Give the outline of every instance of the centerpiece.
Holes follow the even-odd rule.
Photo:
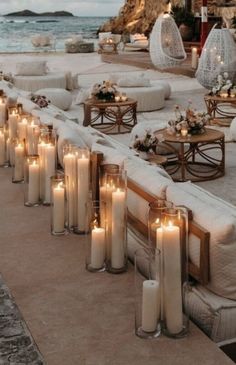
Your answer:
[[[117,90],[113,82],[109,81],[103,81],[103,83],[101,84],[96,83],[93,87],[91,94],[92,96],[93,97],[99,100],[105,101],[106,102],[110,101],[114,101],[115,97],[116,93],[117,95]]]
[[[48,106],[50,104],[50,100],[47,99],[46,96],[40,95],[32,95],[31,97],[31,101],[38,105],[40,108],[44,108]]]
[[[191,106],[192,102],[189,100],[187,108],[183,113],[178,105],[175,106],[175,119],[168,122],[167,132],[170,134],[179,134],[183,137],[186,137],[188,134],[191,135],[201,134],[205,132],[205,126],[208,124],[210,117],[207,113],[203,112],[196,112]]]
[[[156,150],[157,144],[163,140],[162,135],[157,136],[152,133],[150,129],[146,130],[144,136],[140,137],[136,134],[135,139],[132,148],[134,148],[138,153],[140,158],[147,159],[151,153],[152,155],[156,153]]]
[[[228,74],[229,73],[225,72],[221,75],[221,74],[218,75],[216,83],[211,90],[209,94],[211,96],[217,96],[226,97],[224,98],[231,96],[231,97],[235,97],[236,95],[236,85],[233,85],[232,81],[228,78]]]

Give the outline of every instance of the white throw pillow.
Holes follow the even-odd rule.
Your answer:
[[[147,87],[151,86],[150,81],[148,78],[142,77],[136,77],[130,78],[122,77],[124,78],[120,78],[117,82],[117,85],[121,87]]]
[[[20,62],[16,64],[16,75],[21,76],[42,76],[46,74],[47,72],[46,61],[28,61],[26,62]]]
[[[91,94],[91,90],[90,88],[88,89],[81,89],[78,93],[75,100],[75,104],[77,105],[81,104],[85,102],[85,100],[89,98]]]
[[[62,110],[68,110],[70,107],[72,103],[72,96],[70,92],[66,90],[62,89],[54,88],[44,88],[46,89],[41,89],[36,92],[37,95],[47,96],[45,97],[50,100],[51,104],[55,105],[57,107]]]

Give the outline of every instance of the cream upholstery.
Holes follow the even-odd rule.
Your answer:
[[[68,110],[70,107],[72,103],[72,97],[71,93],[66,90],[57,88],[46,88],[44,89],[40,89],[36,91],[36,94],[46,96],[46,98],[50,100],[51,103],[60,109],[64,110]]]

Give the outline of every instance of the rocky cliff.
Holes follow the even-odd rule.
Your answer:
[[[29,10],[22,10],[24,11],[15,12],[4,15],[7,16],[73,16],[73,14],[69,12],[65,11],[47,12],[43,13],[39,13],[33,12]]]

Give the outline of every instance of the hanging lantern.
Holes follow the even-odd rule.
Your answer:
[[[199,83],[207,89],[211,89],[215,85],[217,80],[217,76],[221,73],[226,72],[228,73],[228,78],[233,81],[236,75],[236,46],[232,36],[228,29],[224,28],[223,29],[213,28],[209,34],[202,52],[199,62],[198,68],[196,73],[196,77]]]

